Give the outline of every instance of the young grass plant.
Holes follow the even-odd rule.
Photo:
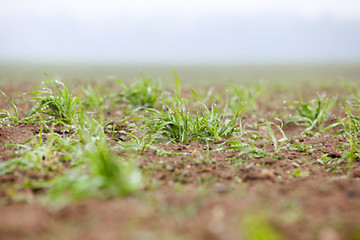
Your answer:
[[[101,141],[98,145],[88,144],[79,158],[82,164],[80,164],[64,173],[49,183],[50,190],[49,191],[50,201],[62,204],[74,200],[78,200],[90,197],[94,197],[105,198],[130,194],[136,192],[139,188],[142,181],[142,177],[140,172],[132,160],[125,160],[116,156],[115,154],[111,152],[109,146],[105,141]]]
[[[241,86],[235,85],[230,81],[231,86],[230,91],[230,96],[226,96],[229,98],[228,100],[230,108],[233,112],[236,112],[238,108],[244,105],[245,105],[244,111],[248,113],[254,114],[258,109],[258,107],[257,103],[258,99],[264,91],[264,86],[261,84],[252,87],[246,86]]]
[[[0,93],[8,99],[8,103],[11,105],[12,109],[13,110],[7,111],[9,110],[4,110],[1,112],[0,113],[0,119],[7,119],[11,121],[14,125],[17,125],[23,121],[19,118],[18,111],[16,104],[13,98],[7,97],[7,96],[4,92],[0,90]]]
[[[342,119],[338,119],[339,122],[343,128],[344,132],[347,137],[349,146],[349,151],[345,154],[347,158],[347,171],[348,175],[350,174],[353,164],[354,159],[359,158],[360,156],[360,144],[359,140],[360,136],[360,115],[359,117],[360,109],[360,104],[358,103],[353,103],[353,104],[357,109],[358,114],[356,115],[351,110],[349,105],[344,105],[344,109],[347,115],[347,118]]]
[[[148,135],[161,134],[164,138],[160,139],[160,138],[155,139],[155,141],[169,141],[181,143],[188,143],[193,140],[203,142],[211,142],[220,140],[222,137],[229,138],[237,131],[241,131],[237,127],[237,121],[242,108],[238,110],[234,116],[230,119],[228,119],[223,116],[215,105],[212,106],[211,110],[207,108],[195,91],[192,91],[194,95],[198,100],[202,107],[199,113],[195,114],[191,113],[187,107],[183,103],[182,98],[178,95],[178,102],[172,103],[169,107],[165,107],[159,111],[154,109],[147,110],[152,114],[153,119],[145,125],[150,129],[147,133]]]
[[[85,114],[84,110],[82,109],[78,115],[76,131],[80,143],[84,144],[91,144],[89,143],[96,145],[100,142],[104,140],[106,136],[104,130],[104,116],[101,114],[98,115],[99,119],[97,120]]]
[[[153,108],[158,100],[162,92],[162,90],[159,84],[154,82],[152,78],[144,75],[141,79],[128,86],[122,81],[119,79],[117,79],[117,83],[119,84],[123,91],[122,93],[117,96],[122,99],[123,99],[134,108]]]
[[[100,112],[106,109],[107,109],[108,106],[106,105],[108,101],[116,97],[114,94],[101,94],[102,90],[102,89],[99,84],[95,87],[92,87],[89,83],[86,88],[81,86],[83,97],[82,105],[87,109],[90,109],[91,111]]]
[[[41,172],[53,171],[62,169],[62,164],[59,163],[65,161],[70,161],[73,159],[72,154],[76,153],[77,145],[78,141],[74,138],[70,136],[65,136],[55,133],[52,129],[48,128],[49,133],[44,133],[42,127],[40,129],[40,133],[30,138],[22,144],[8,144],[9,147],[17,148],[16,153],[19,157],[0,163],[0,174],[10,173],[17,169],[23,171],[29,169]]]
[[[346,114],[346,118],[338,118],[338,122],[331,125],[323,129],[322,132],[324,132],[335,127],[340,126],[342,127],[342,133],[344,133],[348,141],[348,143],[343,144],[349,146],[349,150],[344,150],[342,157],[347,158],[347,175],[350,175],[353,165],[354,160],[360,157],[360,141],[359,143],[360,135],[360,96],[357,95],[356,92],[353,92],[353,96],[355,99],[355,101],[344,105],[343,108]],[[318,162],[323,163],[323,161],[321,160]]]
[[[257,147],[254,142],[247,143],[243,141],[237,141],[229,140],[219,146],[219,150],[223,149],[222,148],[222,145],[224,145],[228,146],[228,149],[232,149],[235,150],[240,151],[239,156],[238,154],[239,158],[241,156],[247,158],[262,158],[271,155],[262,149]]]
[[[178,106],[178,103],[173,103],[168,107],[163,107],[160,111],[153,109],[148,110],[152,115],[153,119],[145,125],[151,129],[147,133],[147,135],[161,134],[165,138],[161,139],[156,137],[155,141],[168,141],[182,143],[189,143],[192,138],[193,134],[193,126],[197,121],[196,117],[192,115],[186,107],[182,105]]]
[[[233,116],[229,119],[223,116],[223,115],[219,110],[215,104],[212,105],[211,109],[209,109],[194,90],[191,90],[194,95],[203,108],[200,114],[204,126],[203,130],[198,131],[199,137],[206,140],[206,142],[213,141],[217,141],[222,138],[220,137],[229,138],[233,135],[235,131],[240,130],[237,127],[237,121],[241,112],[245,105],[238,106]],[[241,130],[241,123],[240,128]]]
[[[280,149],[286,144],[287,140],[287,138],[283,130],[282,129],[283,123],[279,120],[281,124],[280,126],[272,122],[270,122],[267,120],[266,119],[265,123],[274,146],[274,150],[273,157],[277,154]],[[271,127],[271,126],[275,126],[280,132],[282,134],[282,138],[278,140],[276,136]]]
[[[298,114],[296,117],[291,118],[289,122],[293,122],[307,127],[304,132],[308,133],[322,126],[329,116],[330,116],[331,110],[335,103],[336,99],[334,98],[329,99],[324,95],[320,96],[316,99],[311,100],[307,102],[303,101],[300,94],[300,99],[296,103],[296,110]]]
[[[261,215],[248,215],[243,218],[242,223],[246,237],[246,239],[251,240],[280,240],[284,239],[280,234],[276,228],[267,220],[265,216]]]
[[[74,123],[78,113],[80,105],[80,99],[77,97],[73,97],[71,93],[67,87],[61,82],[56,80],[51,79],[41,82],[44,84],[51,84],[55,86],[57,90],[56,94],[52,89],[48,88],[44,88],[43,90],[33,91],[29,93],[36,95],[36,97],[30,98],[30,101],[37,101],[38,105],[33,108],[26,116],[25,118],[28,119],[34,118],[39,115],[45,115],[49,117],[45,120],[49,123],[53,122],[57,124],[68,124],[70,125]]]

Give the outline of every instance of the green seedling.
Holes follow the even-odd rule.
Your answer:
[[[329,99],[324,95],[320,96],[316,99],[311,100],[307,102],[303,101],[300,94],[300,99],[296,103],[296,110],[298,114],[296,117],[291,118],[289,122],[293,122],[307,127],[304,132],[308,133],[322,126],[329,116],[330,116],[331,110],[337,100],[334,98]]]
[[[175,88],[176,92],[176,95],[181,96],[181,85],[177,74],[175,70],[173,70],[174,80],[175,78],[176,90]]]
[[[287,148],[290,150],[296,151],[312,154],[315,150],[314,146],[311,146],[313,145],[297,142],[293,142],[295,143],[291,143],[293,144]]]
[[[309,172],[308,171],[304,171],[299,168],[298,168],[294,170],[288,175],[291,177],[305,177],[309,176]]]
[[[119,79],[116,80],[118,84],[119,84],[123,91],[122,93],[118,94],[118,98],[123,99],[134,108],[153,108],[157,102],[161,95],[162,91],[160,84],[153,81],[151,77],[146,76],[142,76],[142,78],[129,86],[127,86],[124,82]]]
[[[82,99],[83,99],[82,104],[86,109],[90,109],[92,111],[100,112],[104,110],[108,107],[106,104],[107,102],[116,97],[116,95],[112,94],[101,94],[102,89],[101,89],[100,85],[99,85],[94,88],[89,84],[86,88],[82,87],[81,86],[83,96]]]
[[[96,146],[92,144],[86,145],[82,155],[79,158],[82,164],[67,171],[49,183],[50,191],[49,189],[50,201],[55,201],[59,203],[91,197],[97,197],[104,198],[116,196],[127,195],[136,192],[139,188],[142,181],[142,177],[133,160],[125,160],[114,155],[110,150],[106,142],[102,141]]]
[[[203,108],[200,114],[202,121],[205,126],[196,126],[201,128],[197,131],[199,135],[200,139],[204,139],[207,141],[216,141],[222,139],[220,137],[229,138],[233,135],[235,131],[241,131],[241,122],[239,130],[237,127],[238,121],[239,116],[245,105],[241,105],[235,112],[231,119],[225,118],[214,103],[210,109],[209,109],[194,90],[191,90],[194,95]]]
[[[63,136],[56,133],[53,130],[49,129],[50,133],[44,133],[41,127],[40,133],[30,138],[22,144],[10,144],[7,146],[17,148],[16,155],[21,157],[19,157],[0,163],[0,174],[10,173],[17,169],[23,171],[29,169],[42,172],[62,170],[62,164],[59,162],[70,161],[73,159],[72,155],[77,153],[77,145],[78,141],[74,138],[70,136]]]
[[[181,97],[177,96],[179,100],[175,103],[171,103],[170,107],[165,107],[159,111],[154,109],[147,110],[151,113],[153,119],[145,125],[150,129],[147,133],[148,135],[159,134],[163,135],[164,139],[154,139],[157,141],[169,141],[181,143],[188,143],[193,140],[203,142],[211,142],[220,140],[222,138],[229,138],[236,132],[241,130],[241,124],[239,129],[237,126],[237,121],[242,108],[238,110],[234,116],[230,119],[228,119],[222,115],[215,105],[212,106],[211,110],[207,108],[195,91],[192,91],[194,95],[198,100],[202,107],[203,107],[198,114],[192,114],[184,104]]]
[[[86,113],[82,110],[78,115],[77,124],[76,130],[79,141],[83,144],[92,144],[96,145],[100,142],[104,140],[106,136],[104,130],[104,119],[103,115],[99,114],[99,120],[97,120],[85,114]]]
[[[164,139],[154,139],[157,141],[169,141],[183,143],[189,143],[192,138],[193,132],[193,124],[196,124],[195,121],[198,121],[189,111],[185,106],[178,107],[175,103],[170,105],[170,107],[163,108],[159,111],[154,109],[147,110],[152,114],[153,119],[146,124],[150,129],[147,133],[147,135],[152,135],[157,133],[163,135]]]
[[[44,88],[44,90],[33,91],[29,93],[36,95],[36,97],[31,98],[28,100],[38,102],[38,104],[26,115],[25,119],[30,119],[34,118],[39,115],[44,115],[49,118],[45,119],[47,123],[53,122],[59,124],[72,124],[75,122],[80,105],[80,99],[77,97],[73,97],[70,91],[62,82],[55,80],[50,79],[42,82],[44,84],[53,84],[56,88],[57,92],[55,92],[49,88]],[[50,76],[44,74],[48,77]]]
[[[253,141],[251,145],[251,143],[247,143],[243,141],[239,141],[229,140],[219,146],[219,150],[222,150],[222,146],[224,145],[229,147],[226,148],[230,149],[240,151],[239,156],[242,156],[250,158],[264,158],[265,156],[269,156],[269,153],[268,153],[255,145]]]
[[[228,99],[228,103],[230,107],[231,110],[236,112],[238,108],[244,105],[245,105],[244,111],[248,113],[255,113],[258,109],[257,103],[258,99],[264,91],[264,89],[263,85],[259,84],[254,88],[252,88],[244,86],[241,86],[233,85],[233,83],[230,89],[230,95]]]
[[[333,158],[328,156],[328,154],[324,154],[320,157],[322,158],[320,158],[315,161],[323,165],[327,165],[334,164],[338,165],[343,162],[343,159],[341,158]]]
[[[9,110],[4,110],[1,112],[0,113],[0,119],[8,119],[15,125],[17,125],[21,123],[23,121],[19,118],[18,111],[18,110],[15,102],[13,98],[7,97],[5,93],[4,92],[0,90],[0,93],[8,99],[8,103],[11,105],[12,109],[13,110],[7,111]]]
[[[279,120],[281,124],[280,126],[272,122],[270,122],[267,120],[266,119],[265,123],[274,146],[274,151],[273,156],[275,156],[282,147],[286,144],[287,144],[287,138],[285,134],[282,129],[283,125],[282,121]],[[282,134],[282,138],[278,140],[273,131],[271,127],[271,126],[275,126],[280,132]]]
[[[279,240],[283,239],[281,235],[279,233],[265,217],[261,215],[248,215],[243,218],[242,223],[244,231],[248,240]]]
[[[353,106],[356,107],[358,114],[355,115],[353,111],[351,111],[350,106],[345,104],[344,109],[347,115],[347,117],[342,119],[338,119],[339,123],[342,127],[346,137],[348,141],[349,149],[350,150],[345,152],[345,153],[347,160],[347,171],[348,175],[350,174],[353,164],[354,159],[355,159],[360,157],[360,144],[359,140],[360,136],[360,118],[359,114],[360,112],[360,104],[358,103],[354,103]]]

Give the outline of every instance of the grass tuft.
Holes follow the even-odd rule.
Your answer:
[[[319,96],[317,99],[313,99],[307,102],[303,101],[300,94],[300,99],[296,102],[296,110],[298,115],[290,119],[288,122],[294,122],[301,125],[306,126],[305,133],[310,132],[322,126],[331,114],[331,110],[336,102],[336,98],[328,98],[324,95]]]
[[[184,104],[179,95],[177,94],[179,101],[171,104],[169,107],[166,106],[159,111],[154,109],[147,110],[152,114],[152,120],[145,125],[150,129],[147,133],[148,135],[159,134],[165,137],[161,139],[157,138],[156,141],[168,141],[180,143],[188,143],[193,140],[203,142],[211,142],[220,140],[222,138],[230,138],[235,132],[240,131],[237,121],[243,107],[239,108],[232,118],[228,119],[218,109],[214,103],[211,108],[212,109],[207,108],[196,92],[192,90],[194,95],[202,106],[202,109],[196,114],[191,113],[189,109]]]
[[[74,124],[78,112],[81,105],[79,98],[72,95],[70,91],[62,82],[53,79],[49,79],[41,83],[46,84],[50,84],[55,86],[57,92],[55,92],[49,88],[45,88],[42,90],[40,90],[29,92],[37,96],[29,99],[31,101],[36,101],[39,103],[26,115],[25,119],[32,119],[39,115],[44,115],[48,117],[46,120],[48,122],[53,122],[59,124]]]
[[[157,102],[161,95],[162,91],[160,84],[153,81],[152,78],[144,75],[140,80],[136,81],[129,86],[119,79],[117,79],[117,83],[119,84],[123,91],[123,92],[117,95],[121,99],[123,99],[134,108],[140,108],[138,107],[147,108],[153,108]]]
[[[92,197],[99,197],[104,198],[132,194],[138,190],[142,181],[142,177],[140,172],[132,160],[125,160],[117,156],[111,152],[109,147],[105,141],[101,141],[98,145],[88,144],[79,158],[83,163],[65,172],[56,178],[51,183],[49,193],[51,201],[52,200],[60,202],[64,202]]]

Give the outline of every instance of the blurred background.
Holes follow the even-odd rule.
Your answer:
[[[286,74],[303,78],[319,72],[336,71],[329,76],[344,77],[359,75],[360,57],[360,0],[254,0],[250,1],[234,0],[155,0],[151,1],[143,0],[122,1],[110,0],[31,0],[0,0],[0,80],[4,82],[13,79],[38,78],[43,72],[68,78],[79,78],[98,79],[109,75],[130,78],[144,72],[167,77],[174,68],[184,73],[191,72],[200,79],[218,81],[224,78],[241,78],[254,79],[270,77],[286,78]]]

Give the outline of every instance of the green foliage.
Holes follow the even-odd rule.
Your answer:
[[[124,82],[117,78],[117,83],[119,84],[123,91],[122,93],[118,94],[118,98],[125,99],[126,103],[130,104],[134,108],[142,107],[145,108],[150,108],[154,107],[158,100],[162,92],[162,90],[159,85],[159,84],[154,82],[151,77],[146,76],[142,76],[141,80],[136,81],[129,86],[127,86]]]
[[[322,126],[329,116],[331,112],[330,112],[336,101],[335,97],[330,99],[324,95],[320,96],[316,99],[313,99],[307,102],[303,101],[300,94],[300,99],[296,102],[296,110],[298,115],[290,119],[290,122],[294,122],[307,127],[305,132],[310,132],[317,128]]]
[[[266,119],[265,123],[274,146],[274,152],[273,156],[278,153],[278,152],[287,142],[287,138],[285,134],[282,129],[283,125],[283,124],[280,120],[281,126],[278,125],[272,122],[270,122],[267,120]],[[282,134],[282,138],[278,140],[275,135],[271,127],[271,125],[275,126],[280,132]]]
[[[77,125],[76,130],[77,136],[80,142],[81,143],[85,145],[90,143],[95,145],[105,139],[104,124],[104,119],[103,115],[99,115],[99,119],[98,121],[94,118],[90,116],[86,115],[84,111],[80,111],[77,121]]]
[[[259,84],[254,87],[233,85],[233,83],[229,89],[228,103],[230,107],[230,110],[237,111],[237,109],[241,106],[245,105],[244,111],[248,113],[255,113],[258,109],[257,103],[258,99],[264,91],[264,89],[263,85]]]
[[[181,85],[177,74],[175,70],[173,70],[174,79],[175,79],[176,89],[176,93],[179,97],[181,93]]]
[[[304,171],[299,168],[294,169],[290,174],[289,172],[289,177],[304,177],[309,176],[309,172],[308,171]]]
[[[5,93],[4,92],[0,90],[0,93],[8,99],[8,103],[11,105],[12,109],[11,111],[5,110],[4,109],[1,113],[0,111],[0,119],[7,119],[11,121],[14,125],[17,125],[23,121],[19,118],[18,111],[16,104],[13,98],[7,97]]]
[[[39,115],[45,115],[49,117],[45,120],[48,122],[52,122],[60,124],[73,124],[77,116],[79,109],[80,105],[80,99],[77,97],[73,97],[71,93],[67,87],[61,82],[56,80],[51,79],[41,82],[44,84],[51,84],[55,86],[57,90],[57,94],[52,89],[48,88],[44,88],[44,90],[32,91],[32,94],[36,95],[36,97],[31,98],[30,101],[36,101],[39,103],[24,117],[27,119],[31,119]]]
[[[187,108],[183,106],[179,107],[175,103],[170,105],[170,107],[163,107],[160,111],[153,109],[148,111],[152,114],[152,120],[145,124],[151,129],[147,133],[147,135],[160,134],[164,136],[164,139],[155,139],[158,141],[170,141],[174,142],[187,143],[191,140],[193,133],[193,124],[198,124],[198,118],[192,115]]]
[[[249,215],[244,218],[242,222],[244,231],[245,231],[247,239],[250,240],[279,240],[283,239],[276,229],[262,216],[260,215]]]
[[[315,161],[323,165],[335,164],[337,165],[343,162],[343,159],[341,158],[333,158],[328,156],[328,154],[324,154],[320,157],[322,158],[320,158]]]
[[[116,97],[114,94],[101,94],[102,90],[100,85],[95,86],[97,87],[92,87],[89,83],[86,88],[82,87],[81,86],[83,96],[82,99],[83,99],[82,104],[84,108],[89,109],[93,111],[100,112],[104,110],[108,107],[106,104],[108,101]]]
[[[198,131],[200,139],[207,139],[210,135],[210,140],[214,141],[220,140],[220,137],[229,138],[233,135],[236,130],[237,122],[240,114],[244,107],[244,105],[239,106],[236,110],[232,118],[228,119],[220,112],[216,105],[217,104],[213,104],[210,110],[200,98],[193,89],[192,92],[202,106],[204,108],[200,112],[201,119],[206,127],[204,129],[205,131]]]
[[[349,105],[344,105],[344,109],[347,115],[347,117],[342,119],[338,119],[339,123],[343,128],[344,133],[345,131],[345,136],[347,137],[350,150],[346,152],[347,164],[348,173],[349,175],[352,168],[354,159],[359,158],[360,156],[360,141],[359,143],[360,135],[360,105],[359,101],[354,103],[353,102],[353,107],[355,107],[355,111],[352,111]]]
[[[355,100],[354,102],[345,104],[343,108],[346,114],[346,118],[339,118],[337,123],[330,125],[322,131],[326,131],[335,127],[340,126],[342,127],[342,131],[345,135],[348,141],[346,145],[349,147],[349,150],[344,150],[341,156],[347,159],[347,174],[349,175],[352,169],[353,165],[353,161],[358,158],[360,158],[360,141],[359,143],[360,135],[360,96],[353,92]],[[327,154],[320,159],[316,160],[320,163],[325,164],[329,162],[332,163],[332,161],[327,161]],[[340,163],[342,159],[340,159],[339,162]]]
[[[293,142],[292,145],[289,146],[288,149],[294,151],[298,151],[300,152],[312,154],[315,150],[314,146],[311,146],[313,145],[297,142]]]
[[[72,155],[78,151],[76,147],[77,141],[73,138],[68,136],[66,137],[56,133],[50,130],[50,133],[43,133],[41,129],[39,134],[29,139],[25,142],[21,144],[8,144],[8,147],[12,147],[17,148],[16,153],[19,157],[0,163],[0,174],[10,173],[17,169],[22,171],[30,169],[42,172],[58,170],[62,169],[61,161],[68,161],[72,160]]]
[[[213,103],[211,110],[207,108],[195,91],[192,91],[195,96],[198,100],[202,107],[199,113],[195,114],[191,113],[188,108],[184,105],[182,99],[178,96],[179,101],[170,105],[170,107],[163,107],[160,111],[152,109],[148,111],[152,114],[153,119],[146,124],[150,129],[147,133],[148,135],[159,134],[163,135],[166,138],[160,139],[155,139],[158,141],[169,141],[183,143],[188,143],[193,140],[203,142],[211,142],[220,140],[222,138],[229,138],[238,130],[237,125],[237,121],[242,108],[238,109],[238,110],[231,119],[226,118]]]
[[[250,143],[229,140],[224,143],[224,145],[228,146],[228,149],[231,149],[240,151],[239,156],[239,157],[242,156],[248,158],[263,158],[270,155],[269,153],[268,153],[262,149],[257,147],[254,142]]]
[[[101,141],[98,145],[88,144],[79,158],[82,164],[79,164],[75,167],[65,172],[51,182],[49,192],[51,201],[65,202],[71,200],[77,200],[89,197],[100,197],[104,198],[122,195],[127,195],[135,192],[139,189],[142,179],[141,174],[132,160],[125,160],[118,157],[110,151],[109,147],[105,141]]]

